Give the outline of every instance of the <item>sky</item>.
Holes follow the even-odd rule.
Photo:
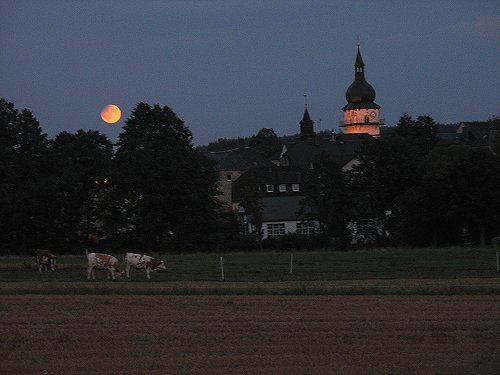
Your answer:
[[[341,108],[346,104],[345,91],[354,79],[354,66],[358,37],[365,66],[365,76],[376,92],[376,102],[387,125],[394,125],[405,111],[412,116],[430,115],[439,123],[484,120],[500,113],[500,0],[345,1],[329,0],[196,0],[125,0],[45,1],[0,0],[0,95],[20,109],[29,108],[38,120],[43,130],[51,140],[61,131],[99,130],[115,143],[125,121],[139,102],[169,106],[192,132],[194,145],[205,145],[220,138],[248,137],[257,134],[261,128],[271,128],[280,136],[298,133],[306,101],[316,131],[337,129],[343,114]],[[114,125],[105,124],[100,117],[101,108],[110,103],[120,106],[123,118]]]

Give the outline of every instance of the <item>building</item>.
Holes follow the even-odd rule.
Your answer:
[[[273,166],[272,162],[265,158],[260,154],[248,148],[242,148],[233,150],[210,152],[206,152],[204,155],[213,160],[217,163],[215,167],[219,175],[219,186],[220,196],[218,197],[225,205],[226,211],[238,210],[238,206],[233,204],[232,198],[233,190],[233,183],[243,174],[249,169],[255,167],[269,167]]]
[[[478,146],[476,147],[486,146],[491,148],[497,140],[498,129],[499,127],[498,123],[490,122],[464,122],[460,123],[458,127],[456,132],[459,137],[461,141],[472,146]]]
[[[302,208],[301,202],[304,198],[304,188],[307,170],[297,167],[283,167],[275,165],[271,167],[252,167],[233,183],[233,208],[238,208],[239,212],[249,214],[248,231],[253,233],[256,229],[255,213],[249,213],[245,206],[248,200],[257,200],[262,222],[262,239],[293,233],[304,234],[312,234],[319,228],[319,222],[304,220],[299,212]],[[310,213],[307,207],[305,212]]]
[[[221,195],[232,211],[249,219],[247,223],[249,232],[260,230],[252,224],[252,215],[245,205],[253,199],[252,208],[259,206],[261,216],[261,232],[264,238],[295,233],[308,235],[317,232],[319,228],[318,221],[305,220],[303,213],[310,213],[309,207],[302,207],[301,203],[305,197],[304,189],[306,176],[309,170],[315,168],[315,162],[321,155],[326,154],[336,162],[339,167],[348,170],[357,164],[357,155],[365,143],[372,142],[380,133],[380,126],[384,123],[380,118],[380,106],[374,102],[375,90],[364,78],[364,65],[358,45],[355,67],[355,79],[346,92],[347,105],[343,106],[344,120],[341,125],[343,131],[340,135],[333,132],[315,133],[314,124],[306,104],[302,118],[299,122],[299,134],[295,137],[289,137],[284,144],[280,154],[266,161],[254,157],[250,157],[241,150],[235,150],[224,152],[210,153],[206,155],[218,162],[218,169],[221,179]]]
[[[376,137],[380,135],[380,127],[383,122],[380,118],[380,106],[374,102],[376,95],[374,88],[365,80],[364,63],[360,51],[359,42],[358,44],[357,55],[355,63],[355,77],[353,82],[347,89],[345,96],[348,103],[341,109],[344,113],[344,119],[340,125],[343,129],[343,134],[355,134],[366,133],[372,136]]]

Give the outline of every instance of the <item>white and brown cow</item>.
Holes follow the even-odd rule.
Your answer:
[[[130,268],[132,267],[136,269],[146,269],[146,278],[150,280],[150,272],[167,269],[163,261],[159,260],[147,255],[131,253],[125,253],[125,263],[126,277],[129,278],[130,276]]]
[[[88,266],[87,271],[87,275],[88,279],[95,279],[95,269],[102,270],[106,270],[108,280],[110,277],[113,279],[117,278],[122,279],[124,275],[124,271],[120,265],[117,258],[108,254],[98,253],[87,253]]]
[[[46,272],[50,266],[51,271],[55,271],[56,262],[57,258],[50,250],[37,249],[35,253],[35,259],[37,267],[39,272],[42,272],[43,267],[44,268]]]

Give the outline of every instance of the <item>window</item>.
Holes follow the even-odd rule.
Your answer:
[[[292,185],[292,190],[293,192],[297,192],[300,191],[299,186],[299,184],[295,184],[297,183],[293,184]]]
[[[286,184],[279,184],[279,192],[286,192]]]
[[[232,181],[232,175],[231,174],[227,174],[227,181],[230,182]]]
[[[268,193],[273,192],[274,192],[274,186],[272,185],[266,185],[266,190]]]
[[[296,233],[299,234],[307,235],[314,234],[315,232],[315,224],[312,222],[302,222],[296,224]]]
[[[267,233],[268,237],[271,237],[285,235],[285,223],[277,223],[275,224],[267,224]]]

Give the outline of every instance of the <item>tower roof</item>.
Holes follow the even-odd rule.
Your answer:
[[[360,52],[360,47],[358,42],[357,51],[357,55],[355,63],[355,67],[364,67],[364,63]]]
[[[302,137],[310,137],[314,135],[315,134],[314,129],[314,122],[310,117],[309,113],[307,109],[307,105],[306,103],[305,108],[305,109],[302,120],[299,122],[300,126],[300,133]]]
[[[314,123],[314,121],[312,121],[308,112],[307,107],[307,105],[304,112],[303,118],[300,122],[301,124],[304,123]]]
[[[366,81],[364,73],[364,63],[361,54],[359,44],[358,45],[357,54],[355,64],[355,78],[352,84],[348,88],[345,95],[346,99],[349,104],[344,107],[343,110],[354,107],[359,108],[373,108],[375,107],[380,108],[374,101],[376,94],[374,88]]]

